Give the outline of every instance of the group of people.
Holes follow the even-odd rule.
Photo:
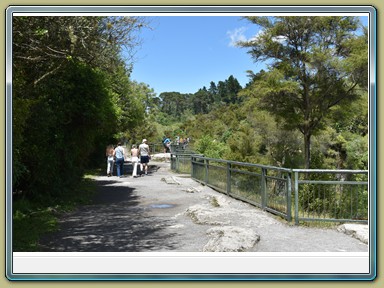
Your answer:
[[[125,151],[120,141],[117,146],[109,145],[106,150],[107,162],[107,177],[113,176],[114,166],[116,164],[116,169],[117,177],[122,177],[124,174],[124,163],[127,156]],[[140,162],[140,167],[141,175],[145,174],[146,176],[148,173],[148,165],[150,158],[150,151],[149,147],[147,143],[147,139],[143,139],[141,144],[137,147],[134,143],[130,152],[131,156],[131,160],[133,167],[132,177],[138,177],[137,166]]]
[[[180,147],[180,146],[184,149],[186,149],[190,140],[190,138],[184,138],[184,139],[178,136],[176,136],[175,143],[176,141],[176,145]],[[163,140],[164,153],[170,153],[171,151],[170,147],[171,147],[172,142],[169,137],[164,137]]]

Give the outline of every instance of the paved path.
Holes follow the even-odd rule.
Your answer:
[[[335,229],[316,229],[289,225],[270,214],[248,204],[228,197],[196,182],[188,177],[171,172],[169,163],[151,161],[151,170],[148,176],[137,178],[128,176],[123,178],[99,176],[94,178],[99,189],[93,204],[80,207],[75,211],[64,215],[60,218],[60,231],[44,236],[40,242],[42,251],[91,252],[142,252],[147,251],[190,252],[213,251],[288,252],[368,252],[368,245]]]

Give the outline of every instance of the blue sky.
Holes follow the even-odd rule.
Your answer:
[[[248,83],[247,70],[257,71],[261,68],[260,64],[255,64],[245,49],[233,46],[233,41],[238,40],[245,35],[251,36],[256,33],[256,26],[237,16],[157,16],[151,18],[152,31],[146,29],[141,35],[143,43],[135,56],[135,61],[131,77],[134,81],[147,83],[158,95],[163,92],[169,92],[194,93],[204,86],[209,87],[211,81],[217,82],[226,80],[232,74],[243,87]]]
[[[164,92],[194,93],[204,86],[209,88],[211,80],[217,83],[225,80],[232,74],[243,87],[248,83],[249,79],[246,71],[251,69],[254,73],[266,67],[260,63],[254,63],[246,49],[233,46],[234,41],[248,39],[257,34],[258,30],[257,26],[238,16],[155,16],[149,18],[153,30],[145,29],[140,36],[143,42],[136,54],[131,79],[148,84],[154,91],[158,95]]]

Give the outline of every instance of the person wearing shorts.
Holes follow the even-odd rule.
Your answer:
[[[144,172],[146,176],[148,172],[148,165],[150,157],[150,153],[148,144],[146,139],[143,139],[142,144],[139,145],[139,150],[141,166],[141,171],[145,171]]]

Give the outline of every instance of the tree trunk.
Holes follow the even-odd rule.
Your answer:
[[[311,143],[311,134],[309,131],[305,131],[304,136],[304,143],[305,161],[305,169],[310,169],[311,157],[310,149]]]

